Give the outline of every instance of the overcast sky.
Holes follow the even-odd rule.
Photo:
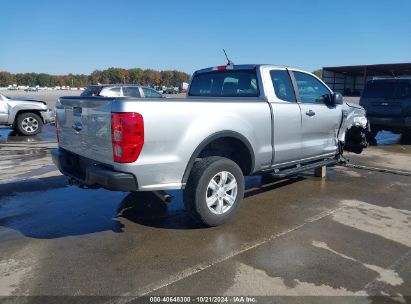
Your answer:
[[[12,72],[44,72],[54,74],[79,73],[90,73],[94,70],[115,67],[131,68],[138,67],[162,70],[175,69],[191,73],[197,69],[226,63],[221,49],[225,48],[234,63],[270,63],[298,67],[311,71],[326,66],[402,62],[411,62],[411,1],[406,0],[380,1],[317,1],[313,0],[305,1],[288,0],[246,1],[209,0],[201,1],[134,1],[130,0],[102,1],[82,0],[58,1],[2,0],[0,4],[0,69]]]

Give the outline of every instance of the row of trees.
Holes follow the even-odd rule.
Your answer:
[[[136,68],[132,69],[112,68],[104,70],[97,70],[88,75],[82,74],[52,75],[44,73],[20,73],[14,74],[4,71],[0,72],[0,87],[5,87],[13,84],[31,86],[51,87],[58,86],[84,87],[91,84],[104,83],[127,83],[147,85],[154,85],[177,86],[181,82],[188,82],[190,76],[186,73],[174,70],[170,71],[158,71],[150,69],[144,69]]]
[[[312,73],[317,76],[317,77],[322,78],[322,69],[317,69],[319,70],[314,70]]]
[[[182,82],[188,82],[190,76],[186,73],[174,70],[172,71],[159,71],[148,69],[144,70],[139,68],[130,69],[110,68],[102,71],[98,70],[93,72],[90,76],[91,82],[96,83],[98,82],[103,83],[127,83],[147,85],[154,85],[177,86]]]

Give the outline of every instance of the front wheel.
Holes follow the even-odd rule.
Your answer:
[[[229,221],[235,214],[238,210],[242,201],[244,194],[244,177],[240,168],[236,163],[229,159],[221,157],[207,157],[195,163],[190,174],[184,193],[184,203],[187,210],[193,217],[207,226],[216,226],[221,225]]]
[[[15,128],[20,134],[27,135],[35,135],[41,132],[43,126],[43,122],[41,118],[36,114],[34,113],[27,113],[27,112],[18,115],[16,121]]]

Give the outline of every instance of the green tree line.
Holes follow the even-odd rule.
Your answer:
[[[312,73],[317,76],[317,77],[322,78],[322,69],[319,69],[312,72]]]
[[[125,83],[147,85],[177,86],[182,82],[188,82],[190,75],[184,72],[174,70],[164,71],[158,71],[150,69],[145,69],[135,68],[131,69],[113,68],[109,68],[105,70],[95,70],[90,75],[80,74],[56,75],[52,75],[44,73],[18,73],[14,74],[4,71],[0,71],[0,87],[5,87],[13,84],[29,86],[53,87],[58,86],[84,87],[88,85],[100,83],[104,84],[109,83]]]

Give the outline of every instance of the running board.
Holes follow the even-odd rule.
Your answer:
[[[302,172],[318,168],[318,167],[334,165],[338,163],[338,159],[327,159],[329,160],[324,160],[307,164],[303,165],[297,165],[294,167],[281,170],[282,169],[275,169],[277,170],[269,174],[276,178],[284,178],[291,175]]]

